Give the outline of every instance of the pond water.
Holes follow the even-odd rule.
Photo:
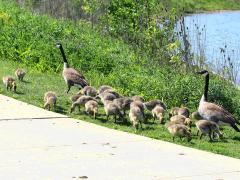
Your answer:
[[[223,12],[209,13],[205,13],[189,15],[185,17],[185,24],[188,29],[189,43],[190,41],[192,51],[196,54],[204,54],[207,63],[214,71],[219,73],[225,71],[225,73],[228,72],[226,67],[230,67],[232,64],[232,75],[236,77],[236,83],[240,85],[240,73],[238,72],[240,69],[240,11],[225,11]]]

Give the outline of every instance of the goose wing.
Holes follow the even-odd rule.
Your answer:
[[[63,72],[63,75],[67,80],[68,81],[74,84],[78,84],[82,87],[84,87],[88,85],[87,80],[86,82],[85,77],[76,70],[71,68],[67,68],[69,69],[65,69]]]
[[[238,123],[234,117],[233,117],[231,113],[230,113],[226,110],[220,106],[217,105],[213,103],[205,102],[204,105],[205,103],[204,107],[204,111],[205,111],[208,116],[209,114],[210,119],[213,120],[219,120],[225,123],[228,123],[233,124]]]

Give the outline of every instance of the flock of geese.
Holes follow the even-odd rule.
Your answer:
[[[71,97],[72,105],[70,111],[71,112],[75,111],[76,106],[80,109],[81,106],[85,106],[86,113],[96,118],[100,104],[101,106],[102,104],[108,121],[110,115],[114,117],[114,122],[121,121],[127,121],[126,115],[126,111],[128,111],[129,118],[134,128],[142,128],[142,123],[147,121],[145,114],[145,109],[151,112],[154,119],[158,119],[160,124],[164,124],[164,115],[167,111],[166,105],[160,100],[152,100],[145,103],[143,98],[136,95],[132,97],[124,97],[114,90],[111,86],[105,85],[102,86],[97,90],[93,87],[89,85],[84,76],[76,70],[70,67],[69,66],[64,50],[61,44],[57,43],[57,48],[59,48],[62,56],[64,65],[63,72],[63,76],[68,88],[67,93],[69,92],[72,86],[77,86],[80,90],[77,94]],[[223,137],[223,135],[219,129],[219,126],[227,125],[233,128],[235,131],[240,132],[240,130],[236,124],[240,124],[228,111],[214,103],[208,102],[208,97],[209,75],[208,71],[204,70],[196,73],[205,76],[205,84],[204,93],[200,101],[198,111],[194,112],[191,115],[187,108],[181,107],[173,107],[169,113],[171,117],[169,122],[165,126],[172,135],[174,141],[175,137],[185,138],[189,141],[192,139],[191,136],[192,119],[196,119],[195,124],[198,130],[197,136],[201,132],[200,139],[201,139],[203,135],[208,135],[210,141]],[[51,107],[55,107],[57,101],[57,97],[55,92],[50,91],[45,93],[44,98],[44,108],[50,109]],[[16,91],[16,82],[14,78],[10,76],[3,77],[3,82],[7,89]],[[15,73],[18,79],[22,81],[26,73],[23,69],[17,69]]]

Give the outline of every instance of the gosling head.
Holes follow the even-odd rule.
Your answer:
[[[190,127],[191,129],[192,124],[192,120],[190,118],[186,118],[184,122],[184,124]]]

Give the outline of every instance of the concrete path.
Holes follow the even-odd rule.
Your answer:
[[[209,179],[214,180],[218,179],[230,180],[240,180],[240,160],[202,151],[180,146],[170,143],[139,136],[106,128],[85,122],[72,119],[62,115],[44,110],[15,100],[4,96],[0,95],[0,179],[57,179],[101,179],[105,180],[120,179],[134,180],[147,179],[200,179],[198,180]]]

